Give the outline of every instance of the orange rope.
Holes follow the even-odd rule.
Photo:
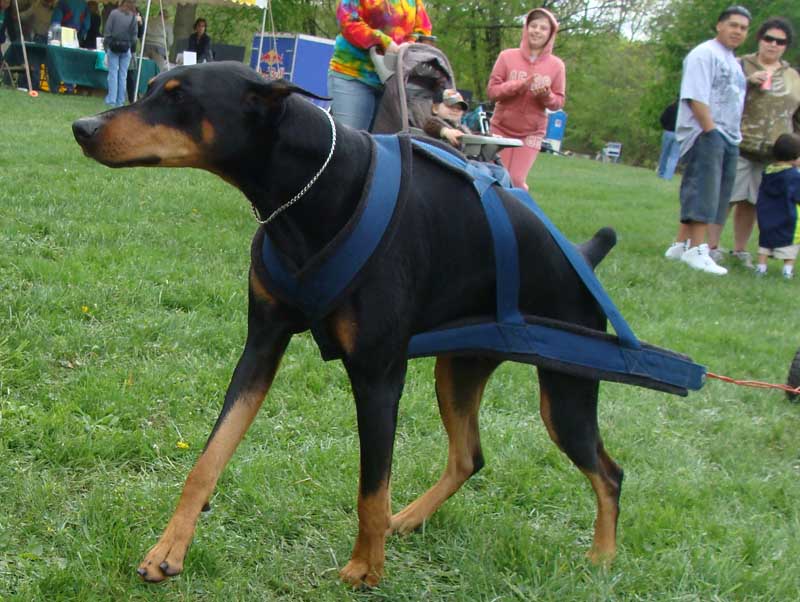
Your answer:
[[[708,377],[720,380],[724,382],[732,383],[738,385],[756,388],[777,389],[798,395],[800,395],[800,387],[794,388],[788,385],[776,384],[768,383],[759,381],[745,380],[737,380],[729,377],[707,372]]]

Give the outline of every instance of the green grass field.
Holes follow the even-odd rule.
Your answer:
[[[789,404],[782,393],[743,388],[714,381],[686,399],[605,382],[601,388],[601,426],[608,451],[625,469],[618,558],[610,570],[592,567],[583,556],[591,543],[596,500],[586,480],[552,444],[538,416],[538,393],[534,369],[505,363],[488,385],[481,417],[486,466],[416,534],[387,540],[387,576],[376,591],[352,592],[336,576],[349,557],[357,523],[358,443],[350,388],[340,363],[322,363],[309,335],[295,337],[262,411],[221,479],[209,513],[202,517],[182,576],[159,586],[141,584],[134,570],[168,520],[186,476],[214,422],[245,335],[249,243],[256,226],[243,195],[208,173],[191,170],[110,170],[84,157],[70,134],[73,119],[102,110],[99,99],[44,96],[32,101],[19,92],[0,89],[3,122],[0,150],[0,601],[102,600],[314,600],[542,600],[797,600],[800,592],[800,406]],[[543,155],[530,179],[535,197],[569,238],[582,241],[604,224],[616,228],[620,242],[597,272],[631,326],[643,340],[689,354],[712,372],[782,383],[798,345],[798,281],[782,281],[776,264],[764,280],[735,266],[720,279],[662,259],[676,227],[678,181],[663,182],[648,170]],[[446,442],[434,399],[431,359],[412,361],[400,413],[392,487],[394,510],[407,504],[437,479],[446,458]]]

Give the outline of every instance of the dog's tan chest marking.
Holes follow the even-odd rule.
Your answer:
[[[351,355],[355,350],[358,330],[354,315],[350,307],[343,307],[335,311],[331,317],[329,323],[329,327],[333,336],[347,355]]]
[[[204,145],[210,146],[214,142],[216,135],[215,129],[211,123],[208,119],[203,119],[201,127],[202,129],[202,141]]]
[[[250,286],[254,297],[260,301],[265,302],[271,305],[276,305],[277,301],[267,290],[256,273],[255,270],[251,269],[250,274]]]

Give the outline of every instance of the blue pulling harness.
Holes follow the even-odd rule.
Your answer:
[[[616,336],[568,323],[522,315],[518,305],[520,283],[517,244],[511,222],[499,197],[497,181],[490,175],[451,152],[416,139],[412,142],[414,149],[450,167],[467,172],[477,191],[491,230],[496,268],[496,320],[447,326],[413,336],[408,347],[409,358],[447,354],[483,354],[539,365],[584,377],[627,383],[683,395],[703,387],[706,369],[683,355],[639,342],[576,247],[562,235],[525,190],[505,188],[542,222],[613,326]],[[264,233],[262,259],[276,293],[300,309],[312,322],[312,331],[325,355],[326,338],[319,321],[330,312],[379,246],[397,209],[402,181],[401,140],[395,135],[374,136],[375,150],[370,188],[356,221],[334,251],[312,269],[297,275],[288,270],[280,253]]]

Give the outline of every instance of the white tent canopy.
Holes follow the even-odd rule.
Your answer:
[[[271,6],[268,0],[158,0],[161,11],[162,29],[165,35],[164,46],[167,47],[166,36],[166,29],[163,22],[163,5],[183,4],[186,5],[198,4],[215,5],[227,5],[234,4],[255,7],[263,9],[263,14],[261,32],[261,42],[262,46],[266,22],[266,18],[268,9],[271,15]],[[147,38],[147,28],[151,6],[153,0],[147,0],[147,4],[144,19],[144,26],[137,70],[136,86],[134,92],[134,103],[137,99],[141,74],[142,62],[145,42]],[[257,64],[257,69],[260,70],[260,60]],[[263,49],[259,48],[259,57]],[[274,23],[273,25],[273,36],[274,34]]]

